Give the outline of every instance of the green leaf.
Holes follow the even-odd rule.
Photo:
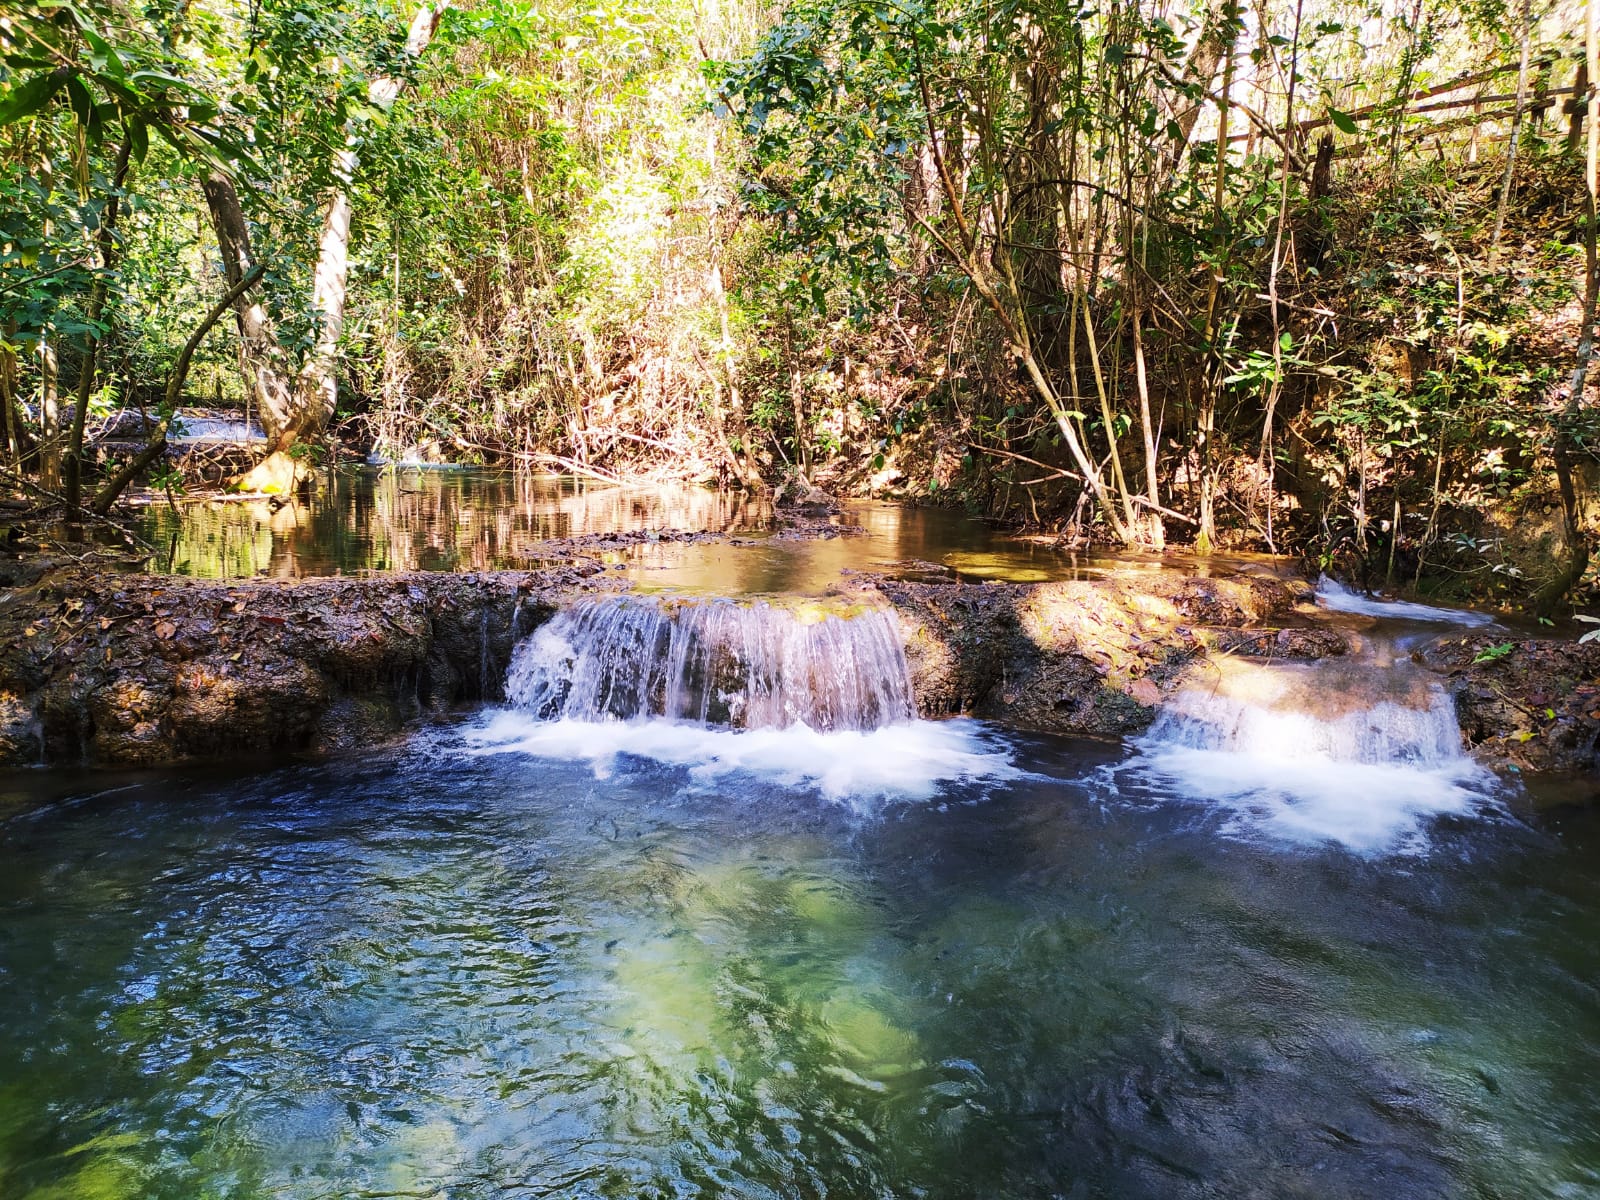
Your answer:
[[[80,77],[75,74],[68,78],[66,88],[71,109],[80,124],[86,127],[90,124],[94,107],[92,96]]]
[[[142,165],[147,157],[149,143],[147,125],[142,121],[133,120],[127,124],[127,134],[133,159],[137,164]]]
[[[43,108],[66,81],[71,72],[61,69],[28,80],[8,92],[0,102],[0,125],[9,124],[31,115]]]
[[[116,50],[94,30],[84,26],[80,31],[91,52],[90,61],[96,70],[104,71],[118,78],[124,75],[124,65]]]
[[[1476,655],[1472,661],[1474,665],[1498,661],[1510,654],[1513,648],[1513,643],[1508,642],[1487,647]]]
[[[1346,134],[1354,136],[1359,135],[1359,129],[1354,119],[1348,114],[1330,106],[1328,110],[1329,119],[1336,128]]]

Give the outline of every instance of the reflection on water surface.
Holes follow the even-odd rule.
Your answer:
[[[307,498],[189,503],[173,508],[157,502],[144,510],[137,531],[158,549],[151,570],[206,577],[330,575],[367,570],[479,570],[530,566],[540,558],[541,544],[551,539],[671,528],[735,533],[765,528],[771,515],[766,503],[744,495],[684,486],[625,488],[570,478],[484,470],[359,469],[327,472],[320,487]]]
[[[7,1197],[445,1197],[915,1197],[937,1200],[1073,1197],[1576,1197],[1600,1190],[1600,884],[1591,867],[1600,834],[1594,813],[1566,813],[1556,828],[1456,814],[1430,824],[1423,850],[1400,858],[1228,833],[1229,816],[1155,780],[1120,795],[1113,748],[910,725],[897,738],[962,739],[968,765],[935,770],[904,798],[848,805],[771,755],[728,761],[721,741],[588,758],[506,736],[492,713],[387,757],[241,777],[170,774],[0,823],[0,1185]],[[61,786],[37,774],[12,781],[14,791]],[[868,742],[831,753],[881,757]]]
[[[932,566],[970,581],[1029,582],[1097,574],[1111,568],[1174,566],[1206,574],[1213,566],[1183,560],[1079,555],[1006,535],[956,511],[857,501],[832,520],[846,534],[822,539],[773,536],[774,513],[767,499],[688,486],[621,487],[579,479],[487,470],[360,469],[329,472],[322,487],[308,499],[205,502],[145,507],[137,531],[158,549],[148,569],[204,577],[284,577],[353,573],[358,571],[519,569],[538,565],[551,539],[675,530],[740,535],[739,543],[640,542],[604,552],[645,588],[730,594],[824,591],[846,571],[898,568],[914,573]]]

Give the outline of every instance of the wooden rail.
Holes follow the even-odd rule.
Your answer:
[[[1458,128],[1515,117],[1517,92],[1500,92],[1454,97],[1450,94],[1492,82],[1517,72],[1516,65],[1503,65],[1484,69],[1412,92],[1401,101],[1389,100],[1370,103],[1345,114],[1355,123],[1380,119],[1403,119],[1421,114],[1450,112],[1470,108],[1476,111],[1463,118],[1435,121],[1412,133],[1423,137]],[[1550,88],[1551,73],[1563,60],[1547,58],[1537,64],[1522,113],[1538,121],[1561,101],[1559,111],[1569,118],[1567,141],[1569,148],[1579,144],[1587,109],[1586,98],[1589,90],[1586,63],[1579,58],[1572,85]],[[1330,116],[1304,118],[1282,129],[1282,137],[1302,139],[1314,131],[1333,126]],[[1255,129],[1229,135],[1226,143],[1251,142],[1262,135]],[[1513,108],[1485,111],[1489,106],[1511,104]],[[1199,144],[1216,144],[1213,138]],[[1341,158],[1353,153],[1347,149]]]

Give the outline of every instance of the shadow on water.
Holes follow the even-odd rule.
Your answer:
[[[1226,834],[1226,815],[1178,790],[1120,790],[1115,747],[916,724],[902,737],[969,737],[990,771],[929,769],[927,789],[845,805],[757,760],[705,773],[690,754],[549,757],[486,735],[499,713],[433,731],[388,757],[254,775],[183,774],[123,779],[93,799],[26,808],[30,784],[60,793],[49,775],[11,780],[13,816],[0,827],[0,968],[8,1003],[0,1034],[0,1182],[7,1196],[896,1197],[1331,1197],[1576,1196],[1600,1188],[1600,885],[1596,813],[1565,809],[1558,829],[1456,813],[1431,824],[1425,849],[1400,856]],[[820,752],[877,757],[873,744],[836,741]]]

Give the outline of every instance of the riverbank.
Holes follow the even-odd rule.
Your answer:
[[[584,596],[627,590],[629,584],[588,548],[563,548],[535,571],[415,572],[358,578],[217,582],[59,566],[13,588],[0,605],[0,763],[152,765],[264,753],[324,753],[355,749],[397,734],[417,719],[463,704],[499,700],[512,647],[559,608]],[[1216,656],[1302,662],[1347,654],[1355,634],[1319,618],[1307,584],[1245,573],[1213,577],[1131,567],[1087,579],[1034,583],[964,583],[958,579],[855,574],[836,589],[841,602],[888,607],[897,615],[920,713],[933,717],[964,713],[1022,728],[1072,735],[1127,736],[1147,728],[1162,703]],[[1478,633],[1428,642],[1413,657],[1443,680],[1456,698],[1466,742],[1490,765],[1548,772],[1592,772],[1600,739],[1600,647],[1553,641],[1504,642]]]

